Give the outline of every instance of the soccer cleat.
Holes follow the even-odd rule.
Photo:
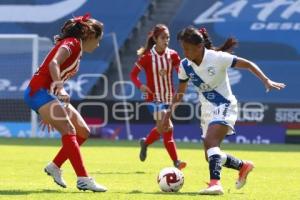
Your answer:
[[[147,145],[145,143],[146,138],[141,138],[140,141],[140,152],[139,156],[141,161],[145,161],[147,156]]]
[[[175,161],[174,162],[174,167],[175,167],[180,170],[184,169],[186,167],[187,163],[183,161],[177,160]]]
[[[47,175],[52,176],[53,179],[55,183],[64,188],[68,187],[67,186],[65,181],[62,176],[62,170],[53,163],[52,162],[48,164],[44,169],[45,173],[47,173]]]
[[[80,190],[84,190],[82,191],[89,190],[95,192],[106,192],[107,190],[107,188],[106,187],[101,185],[97,183],[96,183],[94,179],[90,177],[78,177],[77,184],[77,188]]]
[[[223,195],[224,193],[223,189],[219,181],[220,180],[211,180],[211,181],[208,185],[208,187],[204,189],[199,192],[200,195]]]
[[[247,177],[249,173],[253,170],[254,166],[254,164],[250,161],[243,161],[243,164],[240,170],[239,171],[239,176],[237,181],[236,182],[236,189],[241,189],[246,183]]]

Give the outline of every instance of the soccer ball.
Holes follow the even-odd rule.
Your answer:
[[[178,192],[182,187],[184,183],[184,176],[182,172],[178,169],[174,167],[168,167],[161,170],[157,178],[157,181],[162,192]]]

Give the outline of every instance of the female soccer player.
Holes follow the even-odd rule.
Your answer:
[[[162,134],[165,147],[167,149],[168,153],[172,160],[175,167],[182,169],[186,166],[185,162],[179,160],[177,154],[176,145],[173,136],[173,126],[171,120],[167,129],[160,129],[163,115],[171,102],[174,91],[172,76],[174,68],[177,72],[180,61],[178,53],[173,50],[168,48],[169,40],[170,38],[169,31],[166,25],[161,24],[157,24],[149,34],[147,40],[146,45],[137,51],[139,58],[131,72],[131,79],[135,86],[141,90],[144,94],[147,102],[149,102],[148,107],[149,111],[153,114],[154,120],[156,120],[156,125],[150,132],[147,137],[140,140],[140,144],[141,148],[140,153],[140,160],[145,161],[147,154],[147,147],[159,139]],[[141,70],[145,71],[147,83],[146,84],[142,84],[138,77]]]
[[[247,69],[256,75],[262,81],[265,86],[267,91],[271,89],[283,89],[285,84],[272,81],[265,75],[257,65],[250,61],[240,57],[227,53],[236,45],[236,41],[232,38],[227,39],[223,46],[219,48],[214,47],[205,29],[198,30],[193,27],[188,27],[179,32],[177,38],[180,43],[186,58],[181,61],[179,72],[179,76],[180,82],[177,93],[174,97],[171,105],[163,121],[163,126],[167,126],[171,115],[171,111],[175,109],[174,105],[180,101],[186,89],[189,79],[199,89],[202,115],[201,118],[201,124],[203,132],[204,143],[204,147],[206,159],[209,163],[210,181],[208,188],[200,191],[200,194],[210,194],[219,195],[224,193],[220,181],[220,175],[222,166],[235,169],[239,171],[239,176],[235,186],[238,189],[242,188],[246,182],[248,173],[255,167],[251,161],[244,161],[227,154],[220,150],[220,145],[225,136],[234,133],[234,125],[237,118],[237,101],[231,90],[227,73],[227,68],[232,67]]]
[[[77,188],[80,190],[90,190],[96,192],[105,192],[107,188],[95,182],[93,178],[89,177],[85,168],[83,162],[79,147],[87,138],[90,131],[87,125],[81,116],[77,111],[70,103],[70,97],[64,89],[63,85],[65,81],[75,75],[79,68],[79,63],[83,52],[91,53],[98,47],[103,35],[103,24],[95,19],[91,18],[89,14],[67,20],[61,30],[61,34],[54,39],[56,43],[54,47],[47,56],[35,74],[34,74],[24,95],[24,99],[28,106],[39,114],[43,122],[54,128],[60,132],[62,136],[62,147],[52,162],[47,165],[44,170],[49,175],[53,177],[55,183],[65,188],[66,184],[62,176],[61,165],[68,159],[69,159],[77,175]]]

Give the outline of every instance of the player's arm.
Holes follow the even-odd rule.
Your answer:
[[[256,64],[246,59],[239,57],[238,56],[235,65],[237,68],[246,69],[247,69],[257,76],[264,84],[267,92],[272,89],[277,89],[279,90],[284,88],[286,84],[282,83],[275,82],[271,80],[270,80]]]
[[[60,47],[56,54],[50,62],[49,65],[49,71],[53,82],[51,86],[51,90],[55,95],[60,96],[60,95],[64,98],[64,96],[68,96],[63,89],[63,81],[61,80],[60,71],[60,66],[70,55],[69,51],[66,48]],[[69,97],[65,97],[67,98],[61,100],[65,101],[69,101]]]
[[[131,75],[130,73],[131,80],[137,88],[138,88],[144,93],[152,93],[152,92],[146,85],[142,84],[138,76],[141,71],[141,66],[136,63],[132,70],[131,71]]]
[[[138,76],[141,71],[141,69],[137,64],[132,68],[130,76],[131,80],[134,84],[136,87],[140,89],[140,88],[142,85],[141,81],[140,81]]]
[[[178,53],[176,52],[171,55],[172,61],[173,66],[177,73],[179,73],[180,62],[180,58]]]
[[[174,111],[179,102],[181,102],[182,99],[184,95],[188,84],[188,80],[178,80],[180,81],[178,87],[177,91],[172,100],[172,102],[169,109],[168,108],[168,112],[172,113],[173,109]]]
[[[172,102],[169,108],[166,112],[163,117],[163,121],[162,123],[163,129],[167,129],[169,126],[169,120],[171,117],[172,113],[175,109],[176,107],[182,99],[185,93],[188,83],[188,79],[186,80],[180,80],[176,94],[173,96],[172,101]]]

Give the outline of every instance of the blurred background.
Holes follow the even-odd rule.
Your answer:
[[[189,25],[206,28],[211,36],[215,46],[221,45],[230,36],[238,38],[239,45],[234,54],[254,61],[274,81],[283,82],[288,86],[282,91],[273,91],[266,93],[263,85],[251,72],[232,69],[228,71],[233,91],[239,102],[239,118],[236,125],[237,135],[227,138],[224,142],[265,144],[276,143],[300,143],[300,85],[299,76],[300,46],[299,42],[300,20],[300,5],[298,0],[226,0],[222,1],[210,0],[112,0],[108,1],[68,0],[0,0],[0,137],[21,137],[58,138],[60,134],[41,131],[38,125],[39,117],[28,109],[23,100],[23,93],[31,76],[53,46],[53,36],[59,33],[61,27],[67,19],[90,12],[92,16],[105,23],[105,34],[99,48],[92,54],[83,54],[79,73],[65,85],[72,97],[72,103],[81,113],[91,128],[92,137],[113,140],[133,140],[145,136],[155,124],[144,103],[140,93],[131,83],[129,77],[130,71],[137,59],[136,50],[144,44],[148,33],[155,24],[162,23],[169,27],[171,36],[170,46],[183,56],[176,40],[176,34],[183,28]],[[176,141],[201,142],[200,116],[196,89],[190,86],[184,98],[185,104],[179,107],[176,112],[178,119],[174,121]],[[174,74],[175,83],[178,83],[176,74]],[[140,80],[145,81],[143,72]]]

